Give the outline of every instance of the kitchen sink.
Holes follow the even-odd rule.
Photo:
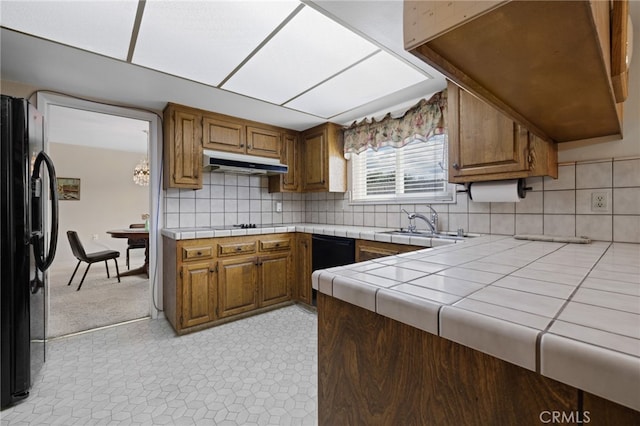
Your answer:
[[[442,239],[447,240],[465,240],[476,236],[467,234],[460,236],[455,233],[449,233],[449,232],[434,234],[430,232],[424,231],[411,231],[403,229],[398,230],[380,232],[384,234],[395,235],[399,235],[419,237],[430,238]]]

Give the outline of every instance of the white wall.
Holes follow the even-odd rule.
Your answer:
[[[144,223],[140,216],[149,211],[149,187],[143,187],[135,184],[132,179],[132,173],[135,166],[144,156],[143,154],[56,143],[50,143],[49,153],[55,164],[58,177],[81,178],[80,201],[59,201],[59,228],[60,234],[58,248],[53,267],[63,264],[75,264],[75,259],[71,252],[66,234],[67,230],[76,230],[87,251],[92,250],[114,249],[121,251],[120,267],[124,267],[126,239],[113,239],[105,231],[112,229],[126,228],[132,223]],[[92,235],[97,235],[97,240],[92,240]]]

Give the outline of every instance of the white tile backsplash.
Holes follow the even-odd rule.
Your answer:
[[[575,184],[575,165],[563,165],[558,167],[558,179],[554,179],[549,177],[544,177],[543,183],[543,187],[545,191],[554,190],[564,190],[575,189],[576,185]]]
[[[543,234],[543,214],[517,214],[516,217],[516,234],[520,234],[539,235]]]
[[[640,159],[631,159],[629,160],[621,160],[613,161],[613,187],[640,187]]]
[[[640,215],[640,187],[635,188],[616,188],[613,192],[613,210],[614,214],[635,215]]]
[[[613,174],[613,165],[611,161],[607,161],[605,162],[601,162],[578,164],[576,166],[576,189],[593,188],[609,188],[612,186]]]
[[[569,215],[549,214],[544,216],[543,227],[544,231],[544,235],[563,236],[575,236],[575,231],[576,215]]]
[[[514,204],[516,213],[543,213],[543,192],[538,192],[530,191],[526,193],[525,198]]]
[[[491,234],[508,235],[515,235],[515,214],[491,214]]]
[[[544,191],[544,214],[575,214],[575,190],[565,190],[561,191]]]
[[[612,241],[613,233],[612,226],[613,228],[613,220],[611,215],[576,215],[576,236],[586,236],[594,240],[607,241]]]
[[[456,203],[432,204],[439,214],[439,231],[455,231],[460,228],[473,233],[510,235],[515,234],[536,234],[590,237],[595,240],[640,243],[640,159],[593,161],[559,166],[559,178],[528,178],[527,185],[533,188],[520,203],[479,203],[471,201],[465,193],[457,194]],[[406,228],[408,221],[403,209],[428,215],[429,211],[424,203],[408,204],[350,204],[348,193],[269,193],[267,177],[206,173],[202,190],[190,190],[166,189],[164,202],[166,227],[219,226],[246,222],[260,224],[300,222]],[[608,195],[609,212],[591,212],[591,192],[603,192]],[[276,202],[282,202],[283,212],[275,213]],[[421,229],[427,226],[418,220],[417,225]]]

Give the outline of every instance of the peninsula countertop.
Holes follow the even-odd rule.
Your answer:
[[[640,247],[636,244],[594,242],[590,244],[573,244],[519,240],[504,236],[486,236],[467,240],[462,244],[444,246],[313,272],[313,285],[316,290],[377,313],[480,351],[640,411]]]

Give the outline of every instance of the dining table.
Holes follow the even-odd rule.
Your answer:
[[[145,241],[145,258],[144,265],[138,268],[127,271],[119,274],[121,277],[126,276],[140,275],[145,274],[149,278],[149,231],[142,228],[127,228],[123,229],[108,230],[107,233],[110,234],[112,238],[127,238],[143,240]]]

